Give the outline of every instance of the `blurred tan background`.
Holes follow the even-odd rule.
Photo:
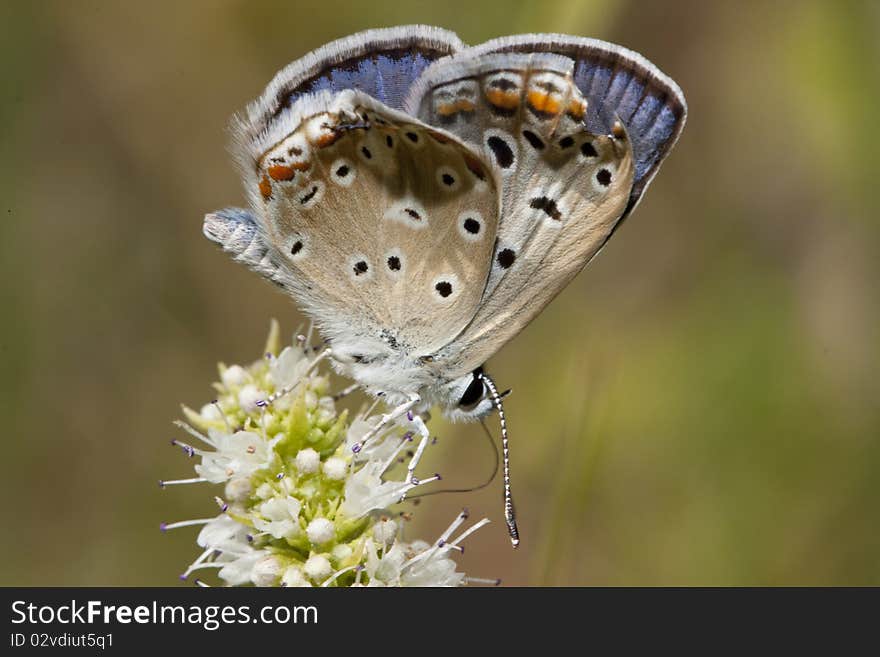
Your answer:
[[[382,0],[360,6],[340,0],[269,2],[0,2],[0,415],[3,425],[0,465],[0,585],[170,585],[195,554],[194,532],[159,533],[159,522],[215,514],[209,488],[158,489],[157,479],[190,475],[192,463],[168,445],[181,402],[197,407],[210,399],[216,361],[245,362],[258,358],[271,316],[291,332],[301,320],[293,305],[258,277],[231,262],[200,235],[205,211],[244,203],[239,181],[225,149],[228,116],[258,94],[278,68],[327,41],[367,27],[419,22],[442,25],[472,43],[512,32],[557,31],[608,39],[640,51],[681,83],[690,104],[690,119],[682,139],[637,211],[598,259],[531,326],[489,363],[499,385],[514,388],[507,405],[512,434],[514,482],[524,546],[511,552],[501,518],[500,483],[478,493],[429,497],[417,508],[412,535],[437,536],[462,504],[496,521],[471,539],[462,563],[467,573],[522,585],[649,585],[880,584],[880,330],[880,204],[877,193],[880,164],[880,4],[873,2],[664,2],[551,0],[423,3]],[[447,426],[433,421],[441,440],[431,463],[452,485],[475,485],[490,471],[493,458],[478,426]]]

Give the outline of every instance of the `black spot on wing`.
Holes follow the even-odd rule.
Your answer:
[[[493,79],[489,82],[489,86],[495,88],[506,91],[512,90],[517,88],[518,86],[515,82],[506,78],[501,77]]]
[[[533,132],[529,130],[524,130],[522,134],[532,147],[537,150],[542,150],[546,147],[542,139]]]
[[[507,269],[513,265],[516,259],[516,253],[512,249],[506,248],[498,252],[497,257],[497,261],[500,267]]]
[[[488,138],[486,143],[492,151],[496,161],[501,168],[508,168],[514,163],[514,155],[510,147],[504,139],[494,135]]]
[[[580,148],[581,152],[584,157],[594,157],[599,156],[595,148],[591,142],[584,142]]]
[[[301,204],[305,204],[309,202],[317,193],[319,189],[318,186],[313,186],[310,191],[299,199]]]
[[[557,221],[561,220],[562,216],[555,201],[545,196],[534,198],[529,203],[531,208],[541,210],[551,218]]]

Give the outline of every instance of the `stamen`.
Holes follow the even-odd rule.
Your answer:
[[[408,443],[409,439],[407,435],[404,435],[401,439],[400,443],[394,451],[389,457],[383,465],[381,471],[383,473],[390,468],[393,462],[397,459],[398,455]]]
[[[382,431],[387,425],[401,417],[404,413],[408,413],[412,407],[416,405],[420,400],[419,396],[413,395],[410,399],[392,410],[391,413],[382,415],[379,422],[358,441],[352,448],[353,453],[358,453],[365,445],[368,441]]]
[[[190,445],[176,439],[171,439],[171,445],[179,447],[186,453],[188,457],[192,458],[197,454],[201,455],[203,453]]]
[[[438,550],[442,549],[448,545],[448,538],[468,517],[467,509],[463,509],[461,513],[457,516],[447,529],[441,535],[435,545],[414,557],[403,564],[402,569],[413,565],[422,560],[429,560]]]
[[[211,402],[215,407],[222,417],[228,433],[234,433],[231,426],[226,415],[223,411],[219,404],[218,400],[215,399]]]
[[[490,522],[489,518],[484,518],[473,525],[468,529],[463,532],[455,539],[451,542],[456,544],[461,543],[464,539]]]
[[[265,400],[260,400],[256,402],[257,406],[263,408],[273,403],[282,397],[287,395],[295,389],[307,379],[310,372],[323,360],[332,354],[332,350],[328,348],[321,352],[309,365],[307,369],[299,379],[294,384],[284,387],[268,396]],[[302,336],[296,336],[298,340]]]
[[[209,446],[215,448],[218,446],[206,436],[202,434],[196,430],[190,425],[184,422],[180,421],[175,421],[174,424],[188,433],[193,436],[200,440]]]
[[[216,551],[212,548],[208,548],[181,574],[180,579],[185,580],[191,572],[196,569],[210,557]]]
[[[188,569],[190,573],[194,571],[199,570],[214,568],[222,568],[229,564],[224,562],[205,562],[207,563],[202,563],[194,567]],[[179,577],[183,580],[187,579],[188,575],[185,573]]]
[[[333,582],[340,576],[345,573],[357,569],[361,568],[361,564],[357,564],[342,569],[338,571],[320,585],[322,587],[327,587]]]
[[[265,404],[261,404],[260,405],[258,401],[258,405],[261,410],[260,422],[260,426],[262,434],[262,437],[265,442],[268,442],[268,438],[266,432],[266,424],[265,420],[266,414],[266,408]]]
[[[202,519],[197,519],[174,522],[175,523],[166,523],[164,522],[160,524],[160,530],[163,532],[174,529],[191,526],[205,525],[213,521],[216,518],[206,518]]]
[[[208,481],[205,477],[198,477],[194,478],[175,480],[159,480],[160,489],[170,485],[179,485],[199,483],[204,483]]]
[[[469,513],[465,508],[454,520],[443,533],[440,538],[440,541],[446,541],[453,532],[469,517]]]
[[[355,391],[360,388],[360,384],[352,384],[334,395],[332,396],[333,401],[338,401],[342,399]]]
[[[366,410],[360,414],[359,418],[362,420],[372,415],[376,408],[380,402],[383,395],[381,392],[377,396]]]

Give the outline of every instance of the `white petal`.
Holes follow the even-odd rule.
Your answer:
[[[248,375],[245,369],[238,365],[232,365],[224,370],[221,375],[222,382],[227,387],[237,387],[242,385],[248,380]]]
[[[325,518],[315,518],[309,524],[306,529],[307,536],[313,545],[321,545],[330,541],[335,537],[335,527],[332,521]]]
[[[311,448],[306,448],[298,452],[295,458],[296,467],[298,471],[304,474],[311,474],[317,472],[321,464],[318,452]]]
[[[322,555],[313,555],[305,562],[303,569],[307,576],[314,581],[322,581],[332,574],[332,567],[328,559]]]

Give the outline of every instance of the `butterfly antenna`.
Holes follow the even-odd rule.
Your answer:
[[[519,544],[519,535],[516,523],[514,503],[512,498],[509,456],[509,445],[507,427],[501,398],[493,381],[487,374],[481,372],[480,377],[485,384],[493,404],[498,411],[500,421],[502,438],[503,472],[504,502],[505,519],[513,549],[517,548]]]

